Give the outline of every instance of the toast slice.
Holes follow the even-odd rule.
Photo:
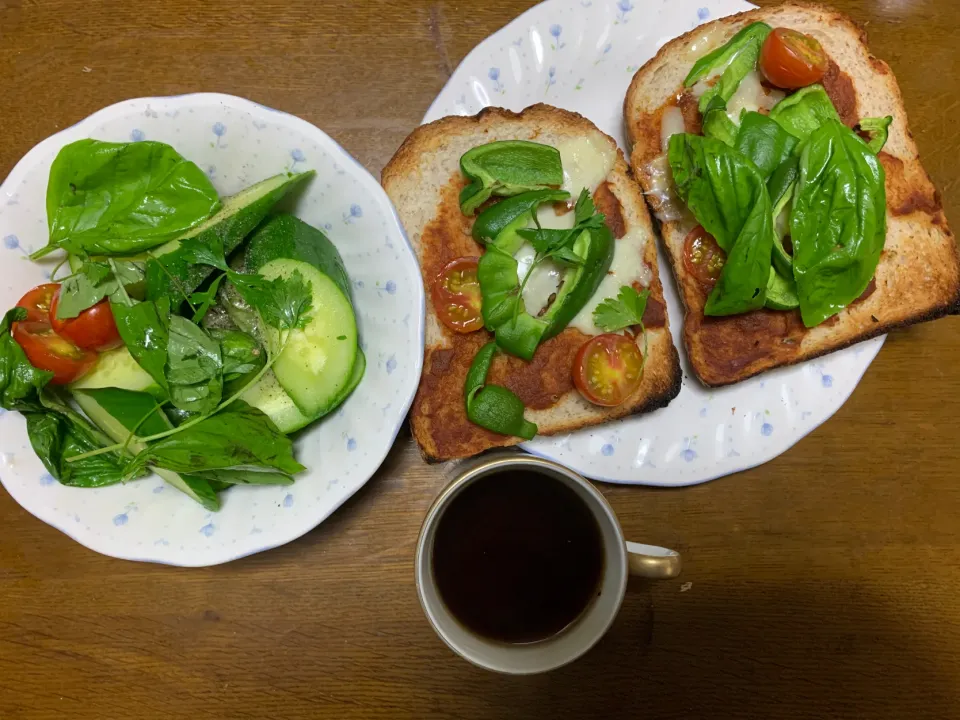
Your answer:
[[[624,102],[625,125],[632,148],[631,161],[653,210],[661,220],[661,234],[685,306],[684,340],[693,369],[706,386],[721,386],[743,380],[763,371],[823,355],[900,327],[960,311],[960,265],[955,238],[948,226],[939,195],[922,166],[908,124],[900,90],[889,66],[869,53],[864,32],[848,17],[821,6],[790,3],[777,7],[749,11],[706,24],[667,43],[634,77]],[[686,132],[699,133],[701,120],[696,101],[682,85],[696,58],[724,43],[744,26],[755,21],[791,28],[816,37],[832,61],[822,83],[845,124],[853,128],[861,118],[893,115],[888,141],[879,156],[886,172],[887,230],[885,245],[874,280],[861,297],[834,317],[811,329],[804,328],[797,312],[760,310],[733,317],[704,317],[705,293],[685,270],[682,255],[685,237],[697,221],[676,211],[662,185],[663,166],[655,161],[663,153],[662,124],[668,107],[680,107]]]
[[[545,105],[535,105],[518,114],[491,107],[472,117],[447,117],[414,130],[384,169],[381,182],[396,207],[419,260],[427,292],[424,371],[411,413],[412,431],[426,460],[439,461],[470,456],[490,448],[516,444],[520,439],[496,434],[469,422],[464,406],[464,380],[476,352],[493,337],[484,329],[466,335],[452,332],[438,320],[430,295],[431,285],[444,265],[460,256],[479,256],[484,250],[470,235],[473,218],[462,215],[457,196],[466,183],[459,168],[460,157],[471,148],[494,141],[524,139],[560,147],[565,142],[587,142],[600,149],[608,160],[609,172],[594,179],[596,186],[591,188],[598,211],[603,212],[617,244],[611,273],[633,251],[640,259],[632,276],[614,275],[618,285],[638,283],[651,291],[644,320],[648,328],[646,364],[641,385],[623,405],[607,409],[586,402],[572,385],[573,358],[589,336],[572,326],[540,345],[530,363],[498,352],[487,381],[510,388],[524,401],[526,418],[539,426],[539,435],[562,433],[662,407],[679,393],[681,378],[678,354],[671,340],[658,270],[653,228],[642,194],[614,140],[580,115]]]

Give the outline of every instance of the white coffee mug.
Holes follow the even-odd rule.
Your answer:
[[[531,674],[549,671],[574,661],[594,646],[611,626],[623,601],[629,574],[658,579],[677,577],[681,564],[679,553],[664,548],[625,541],[622,530],[612,508],[592,484],[574,472],[556,463],[521,453],[488,455],[454,479],[440,494],[428,512],[420,533],[416,555],[416,581],[421,604],[428,619],[437,633],[452,650],[467,660],[486,669],[509,674]],[[537,642],[522,644],[500,642],[477,635],[454,618],[440,597],[433,573],[433,552],[436,529],[440,519],[455,497],[468,486],[480,478],[509,470],[529,470],[555,478],[574,491],[592,513],[601,531],[605,562],[598,595],[573,623],[558,634]]]

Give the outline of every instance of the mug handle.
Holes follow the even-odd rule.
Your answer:
[[[653,579],[667,579],[679,576],[681,569],[681,558],[678,552],[666,548],[627,541],[626,546],[628,554],[628,568],[631,575]]]

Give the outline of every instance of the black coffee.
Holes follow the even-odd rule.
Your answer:
[[[555,635],[579,617],[599,591],[604,559],[601,531],[591,511],[573,490],[554,478],[531,471],[506,471],[476,480],[453,499],[438,523],[433,549],[433,571],[440,596],[454,617],[470,630],[490,639],[511,643],[530,643]]]

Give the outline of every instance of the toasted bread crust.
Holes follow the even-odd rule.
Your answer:
[[[459,157],[470,147],[500,139],[530,139],[548,143],[589,134],[598,135],[615,148],[615,142],[579,114],[539,104],[518,113],[491,107],[472,117],[448,117],[418,128],[408,137],[382,172],[382,183],[397,208],[416,251],[428,290],[439,269],[453,257],[482,254],[470,235],[473,220],[459,213],[458,194],[464,182],[459,170]],[[678,355],[671,339],[667,322],[648,331],[648,354],[642,386],[627,402],[615,408],[600,408],[585,401],[571,385],[572,357],[587,337],[572,327],[540,346],[531,364],[500,353],[490,370],[489,381],[511,388],[527,405],[526,417],[537,424],[541,435],[563,433],[664,406],[680,392],[681,375]],[[424,370],[411,413],[411,428],[426,461],[433,462],[471,456],[490,448],[516,444],[520,439],[498,435],[475,425],[466,418],[463,395],[464,378],[476,351],[493,337],[485,330],[458,336],[441,325],[428,298]],[[622,153],[618,149],[616,163],[603,188],[604,202],[618,202],[615,236],[627,228],[641,228],[646,236],[642,258],[652,272],[651,296],[663,303],[652,225],[637,182],[632,178]]]
[[[664,108],[672,103],[693,60],[687,56],[691,44],[713,25],[722,28],[722,43],[747,23],[762,20],[774,26],[787,26],[816,36],[841,73],[825,85],[835,102],[848,108],[843,118],[850,126],[859,118],[893,115],[889,139],[880,157],[886,171],[888,239],[875,276],[877,291],[861,302],[854,303],[828,322],[807,330],[787,316],[772,322],[769,310],[730,318],[703,318],[703,291],[683,269],[682,243],[691,226],[689,220],[661,223],[661,234],[685,306],[684,339],[693,369],[704,385],[717,386],[738,382],[761,372],[823,355],[901,327],[960,312],[960,263],[955,239],[947,224],[939,195],[922,166],[908,124],[899,87],[887,64],[868,53],[865,32],[847,16],[818,5],[791,3],[776,8],[755,10],[723,18],[670,41],[635,74],[624,103],[625,126],[632,145],[631,162],[646,192],[651,189],[650,176],[643,168],[661,152],[660,119]],[[783,325],[774,342],[769,340],[772,324]],[[841,76],[848,76],[855,96],[839,98],[850,91]]]

